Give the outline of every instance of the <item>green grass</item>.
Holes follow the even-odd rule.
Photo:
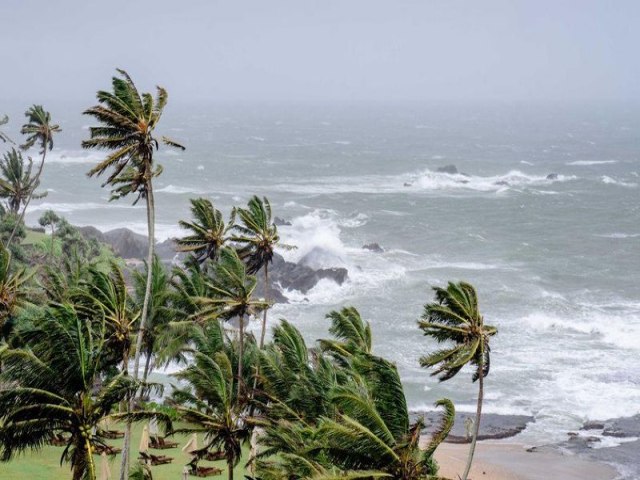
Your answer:
[[[27,228],[26,233],[26,237],[22,243],[24,245],[32,245],[41,242],[50,237],[47,233],[38,232]]]
[[[46,446],[41,450],[24,454],[7,463],[0,463],[0,480],[71,480],[71,473],[69,464],[60,465],[60,457],[65,447]],[[185,465],[190,459],[189,455],[181,451],[190,435],[176,435],[170,438],[174,441],[179,442],[179,447],[165,450],[150,450],[150,453],[157,455],[165,455],[175,458],[171,464],[151,467],[154,480],[178,480],[182,478],[182,472]],[[132,459],[138,456],[138,448],[143,424],[134,425],[131,451]],[[118,480],[120,468],[121,454],[109,458],[112,479]],[[248,456],[248,451],[244,450],[243,460],[234,470],[234,479],[243,480],[245,472],[244,465]],[[209,478],[227,479],[226,462],[209,462],[203,461],[198,465],[205,466],[216,466],[224,470],[220,476]],[[109,445],[121,447],[123,443],[122,439],[108,441]],[[96,469],[98,476],[100,472],[101,458],[95,455]],[[199,447],[202,447],[202,435],[198,435]]]

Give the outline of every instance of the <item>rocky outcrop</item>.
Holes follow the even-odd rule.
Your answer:
[[[290,226],[292,225],[291,222],[276,216],[273,221],[274,225],[279,226]]]
[[[320,249],[314,249],[306,255],[297,263],[288,262],[281,256],[276,254],[269,270],[270,276],[270,287],[268,292],[264,291],[262,275],[258,275],[257,295],[268,298],[278,303],[284,303],[288,300],[282,291],[289,290],[296,290],[304,294],[313,288],[322,280],[327,279],[341,285],[348,279],[348,272],[346,268],[323,268],[319,266],[334,263],[341,264],[340,260],[328,252]],[[147,237],[136,233],[126,228],[115,229],[104,233],[93,227],[79,227],[80,232],[88,239],[95,239],[106,244],[110,245],[116,255],[128,260],[131,265],[140,265],[147,256]],[[172,263],[177,259],[175,255],[181,255],[176,252],[174,239],[170,239],[156,244],[156,253],[163,262]]]
[[[557,180],[559,176],[557,173],[551,173],[546,176],[547,181],[548,180]]]
[[[384,253],[385,250],[377,243],[375,241],[374,243],[365,244],[362,248],[376,253]]]
[[[510,438],[525,430],[528,424],[535,421],[534,417],[523,415],[511,415],[483,414],[482,416],[478,440],[486,440]],[[449,443],[470,443],[471,437],[467,435],[467,427],[472,425],[470,421],[475,420],[475,414],[456,412],[454,427],[445,441]],[[424,433],[432,433],[437,427],[441,419],[441,412],[436,411],[424,413],[425,427]],[[422,415],[417,412],[411,412],[410,416],[414,419]]]
[[[636,437],[640,437],[640,414],[634,416],[612,419],[604,422],[605,424],[603,431],[603,435],[613,437],[621,438]]]

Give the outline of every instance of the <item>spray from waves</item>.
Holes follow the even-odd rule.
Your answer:
[[[190,187],[178,186],[171,184],[166,186],[155,190],[156,193],[181,194],[194,194],[201,195],[207,192]]]
[[[348,280],[341,285],[327,279],[322,280],[312,289],[304,294],[294,290],[288,290],[284,292],[291,303],[333,304],[362,294],[362,292],[379,287],[389,281],[401,279],[405,275],[406,269],[393,260],[392,256],[373,253],[356,246],[346,246],[341,237],[341,228],[351,228],[366,221],[366,215],[358,214],[343,219],[334,210],[321,210],[317,209],[293,219],[290,226],[282,226],[279,230],[284,243],[294,245],[297,249],[280,252],[287,261],[305,264],[315,269],[324,268],[346,268],[350,274]]]
[[[614,164],[619,162],[616,160],[595,160],[591,161],[587,160],[577,160],[579,161],[574,161],[566,163],[566,165],[573,166],[589,166],[609,164]]]
[[[516,191],[530,187],[548,186],[553,184],[575,180],[577,176],[559,175],[529,175],[517,170],[512,170],[503,175],[487,176],[477,176],[458,173],[454,174],[434,171],[428,169],[415,173],[407,173],[399,175],[371,175],[348,177],[327,177],[316,179],[312,181],[293,181],[270,186],[270,190],[304,194],[366,193],[378,194],[401,193],[432,193],[436,192],[455,193],[475,192],[482,193],[502,193],[510,191]]]
[[[68,203],[62,202],[58,203],[54,202],[40,202],[42,203],[28,205],[27,213],[39,212],[43,211],[52,210],[58,213],[70,213],[79,211],[113,209],[141,209],[145,207],[139,205],[135,206],[121,203],[97,203],[93,202],[77,203]]]
[[[630,188],[634,188],[638,186],[638,184],[633,182],[623,182],[625,181],[615,179],[609,176],[604,175],[600,178],[604,184],[621,186],[623,187]]]
[[[78,150],[54,150],[48,154],[46,160],[47,164],[67,164],[71,165],[76,164],[96,164],[105,159],[105,155],[97,153]]]

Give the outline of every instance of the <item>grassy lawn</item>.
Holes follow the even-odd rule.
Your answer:
[[[60,457],[65,447],[46,446],[40,451],[25,454],[7,463],[0,463],[0,480],[69,480],[72,475],[68,464],[60,465]],[[163,450],[150,450],[150,453],[157,455],[165,455],[175,458],[171,464],[151,467],[154,480],[180,480],[184,466],[190,460],[190,456],[180,450],[186,443],[190,435],[176,435],[170,439],[179,443],[178,448]],[[143,424],[134,425],[132,444],[132,457],[137,457],[139,443]],[[118,480],[121,456],[118,455],[109,459],[112,480]],[[227,478],[226,464],[224,461],[218,462],[209,462],[203,461],[198,465],[205,466],[216,466],[224,470],[220,476],[210,478]],[[244,473],[244,464],[249,453],[245,451],[243,460],[234,471],[234,478],[243,479]],[[122,439],[107,441],[110,445],[122,447]],[[99,475],[101,460],[99,456],[95,456],[97,474]],[[198,435],[199,447],[202,447],[202,436]]]
[[[45,239],[49,238],[49,235],[29,229],[26,229],[26,237],[22,244],[25,245],[32,245],[40,242]]]

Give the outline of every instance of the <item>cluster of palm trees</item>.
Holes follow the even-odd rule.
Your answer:
[[[9,461],[22,451],[40,448],[55,437],[66,439],[61,461],[70,463],[73,479],[96,479],[93,454],[106,440],[100,426],[105,417],[116,418],[126,423],[120,480],[130,477],[131,423],[154,418],[164,423],[167,432],[202,433],[205,445],[193,453],[195,462],[206,458],[226,461],[229,480],[243,457],[243,445],[253,446],[246,461],[254,479],[351,478],[436,479],[439,471],[433,454],[453,426],[455,406],[446,398],[435,402],[445,413],[426,447],[420,444],[423,420],[411,422],[400,377],[394,364],[374,353],[371,327],[353,306],[327,314],[330,335],[310,347],[294,324],[282,319],[272,329],[272,339],[266,342],[270,263],[277,248],[290,248],[281,242],[268,199],[253,196],[245,207],[233,208],[228,219],[206,198],[191,199],[191,219],[179,222],[187,234],[175,243],[185,255],[183,263],[169,270],[154,254],[155,211],[153,181],[163,170],[154,160],[160,144],[184,150],[181,144],[155,133],[167,101],[167,92],[158,86],[156,94],[140,93],[127,73],[119,69],[111,90],[97,92],[98,104],[84,112],[96,121],[82,147],[106,151],[106,158],[89,171],[89,176],[105,176],[114,200],[132,195],[134,202],[145,199],[148,225],[148,255],[143,270],[132,272],[130,282],[117,259],[85,260],[72,252],[57,256],[52,248],[45,264],[35,270],[12,263],[9,247],[15,231],[0,245],[0,345],[0,460]],[[470,363],[480,387],[475,430],[464,480],[468,474],[479,429],[484,379],[489,372],[489,339],[497,330],[484,324],[474,287],[463,282],[436,289],[436,302],[427,304],[419,328],[438,342],[446,342],[446,347],[422,358],[420,363],[447,381]],[[35,175],[18,150],[12,149],[1,164],[0,196],[22,225],[26,208],[35,194],[54,133],[61,131],[42,107],[35,106],[27,112],[25,150],[37,144],[43,157]],[[171,363],[183,366],[175,376],[179,382],[164,397],[181,421],[175,425],[169,415],[145,407],[149,395],[162,393],[161,386],[148,381],[154,369]],[[41,221],[43,226],[72,228],[52,213]],[[258,340],[247,328],[250,321],[260,321]],[[263,296],[256,295],[258,273],[263,273]]]

